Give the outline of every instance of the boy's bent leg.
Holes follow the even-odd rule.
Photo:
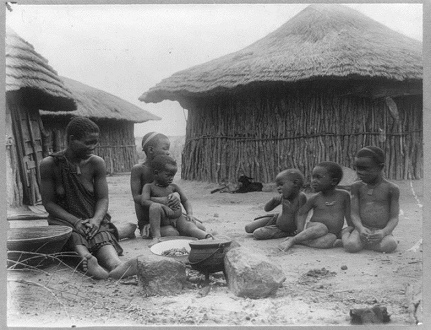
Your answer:
[[[334,247],[334,244],[337,238],[335,234],[329,233],[327,233],[327,234],[321,237],[314,239],[297,243],[298,244],[300,244],[315,248],[324,249],[326,249]]]
[[[189,221],[185,219],[186,218],[182,215],[176,220],[177,229],[181,235],[189,236],[199,238],[197,239],[202,239],[206,238],[209,234],[205,231],[199,229],[193,221]]]
[[[397,246],[397,243],[393,235],[386,235],[382,240],[382,241],[376,244],[365,246],[365,248],[371,250],[379,252],[390,253],[396,250]]]
[[[120,240],[126,238],[133,239],[131,238],[136,238],[135,232],[137,227],[137,225],[133,223],[125,223],[127,224],[117,226],[118,234]]]
[[[273,218],[273,215],[270,216],[262,217],[249,223],[245,226],[245,231],[248,233],[254,233],[255,230],[262,227],[266,226]]]
[[[304,230],[298,234],[293,237],[288,238],[279,245],[279,250],[286,251],[292,247],[293,245],[312,240],[325,236],[328,232],[328,228],[324,224],[317,222],[309,222]]]
[[[162,226],[160,229],[161,235],[162,237],[169,236],[179,236],[179,232],[174,227],[170,225],[165,225],[167,226]]]
[[[286,237],[290,235],[288,233],[281,230],[276,226],[274,225],[270,225],[272,226],[266,226],[259,228],[256,229],[253,233],[253,237],[258,240],[274,239]],[[258,221],[260,220],[255,220]]]
[[[342,240],[345,251],[346,251],[350,253],[355,253],[360,251],[364,248],[364,244],[363,244],[358,231],[354,228],[351,232],[351,227],[347,227],[343,229],[342,234]]]
[[[157,203],[154,203],[150,205],[149,212],[149,219],[151,230],[151,235],[153,238],[153,242],[151,244],[155,243],[161,236],[161,227],[162,219],[165,215],[164,209],[163,209],[162,205]]]

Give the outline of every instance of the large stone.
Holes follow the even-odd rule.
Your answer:
[[[154,255],[139,256],[137,262],[138,273],[137,275],[139,283],[142,287],[146,296],[163,295],[169,295],[178,294],[182,290],[186,283],[186,268],[185,264],[173,258]]]
[[[281,268],[268,260],[266,256],[251,252],[241,246],[228,251],[224,259],[225,269],[228,281],[228,287],[236,296],[252,298],[264,298],[273,295],[286,279],[286,278]]]

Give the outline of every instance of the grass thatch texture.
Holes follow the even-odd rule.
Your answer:
[[[160,102],[166,99],[179,100],[183,97],[200,96],[221,92],[253,83],[282,82],[294,82],[317,79],[347,79],[380,78],[398,81],[422,80],[422,43],[401,34],[348,7],[334,4],[315,4],[309,6],[272,33],[241,50],[179,72],[163,80],[140,97],[141,102]]]
[[[84,84],[69,78],[61,77],[64,81],[65,85],[71,92],[77,103],[77,110],[73,112],[73,115],[94,118],[125,120],[136,123],[140,123],[152,120],[160,120],[161,118],[152,114],[151,113],[136,106],[131,103],[111,94],[93,87]],[[54,114],[50,112],[41,111],[42,116],[46,115],[63,116],[69,113],[60,111]]]
[[[19,36],[11,28],[6,28],[5,63],[6,61],[6,92],[18,91],[22,91],[24,95],[22,98],[28,97],[36,100],[37,106],[43,106],[44,109],[52,111],[68,111],[76,109],[76,105],[70,92],[64,85],[57,73],[48,63],[48,61],[35,51],[34,47]],[[31,102],[25,102],[30,105]]]
[[[386,176],[391,179],[421,178],[423,174],[422,141],[422,96],[411,96],[394,98],[399,112],[399,122],[393,118],[384,99],[372,99],[355,96],[338,96],[323,90],[308,89],[296,90],[271,90],[256,89],[231,97],[217,97],[195,100],[195,104],[189,112],[186,140],[182,162],[182,179],[216,182],[235,182],[240,175],[244,174],[264,183],[272,182],[279,171],[288,168],[298,168],[309,178],[312,168],[322,161],[334,161],[344,166],[352,168],[356,152],[365,145],[374,145],[384,149],[386,156]]]

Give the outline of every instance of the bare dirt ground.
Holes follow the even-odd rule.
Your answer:
[[[41,270],[9,270],[7,274],[8,300],[8,326],[69,327],[74,326],[167,325],[350,325],[349,309],[371,307],[377,304],[387,307],[393,325],[413,325],[416,321],[411,312],[411,300],[406,293],[413,285],[418,284],[422,276],[422,248],[417,245],[422,236],[422,181],[403,181],[395,182],[401,187],[401,209],[400,222],[394,233],[399,241],[398,249],[394,253],[386,254],[365,251],[355,254],[348,254],[341,248],[318,250],[296,245],[289,253],[277,252],[277,246],[281,240],[256,241],[244,231],[244,226],[255,217],[264,214],[263,206],[276,192],[257,192],[244,194],[210,193],[218,185],[178,180],[192,202],[195,216],[203,221],[208,230],[234,239],[243,246],[265,255],[272,261],[281,266],[287,278],[283,285],[273,297],[255,300],[237,297],[228,289],[222,273],[213,274],[210,278],[211,291],[204,297],[199,294],[204,276],[195,271],[189,271],[190,284],[180,295],[164,297],[145,297],[135,277],[119,281],[110,280],[96,281],[59,264],[54,264]],[[114,223],[136,222],[129,187],[129,175],[117,175],[108,178],[110,193],[110,210]],[[147,240],[138,238],[122,240],[121,244],[125,251],[123,259],[150,253]]]

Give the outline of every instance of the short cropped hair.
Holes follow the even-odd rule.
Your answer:
[[[157,155],[151,162],[151,166],[154,172],[155,171],[163,171],[166,169],[166,165],[178,166],[176,161],[173,157],[166,155]]]
[[[100,130],[98,126],[91,120],[89,118],[78,116],[79,117],[74,117],[69,123],[66,128],[66,134],[67,138],[71,135],[73,135],[75,139],[79,139],[84,138],[86,134],[93,133],[100,133]]]
[[[146,154],[150,146],[154,147],[163,139],[167,139],[169,138],[165,135],[161,133],[153,132],[148,132],[142,139],[142,143],[141,141],[142,147],[142,149]]]
[[[277,176],[281,176],[286,177],[291,180],[297,180],[300,186],[303,186],[304,184],[305,179],[304,176],[300,170],[296,169],[286,169],[279,173]]]
[[[317,166],[322,167],[326,169],[332,179],[336,179],[336,182],[337,184],[342,180],[343,176],[343,170],[341,166],[337,163],[329,161],[324,161],[326,162],[322,162],[315,166]]]
[[[384,165],[385,161],[385,155],[382,149],[379,148],[374,146],[366,146],[361,149],[357,152],[356,157],[367,157],[372,158],[374,162],[378,165]]]

